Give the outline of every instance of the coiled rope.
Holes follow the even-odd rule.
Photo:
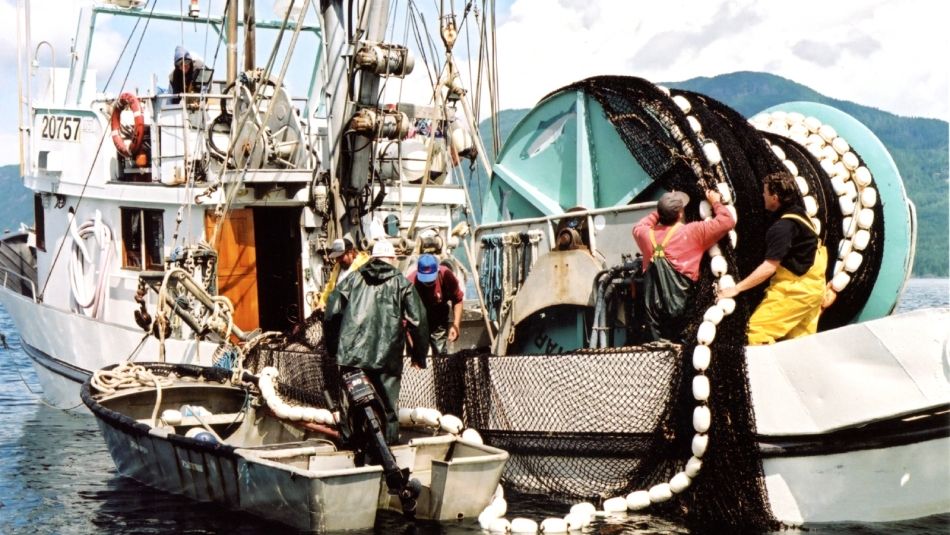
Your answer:
[[[156,391],[156,400],[151,417],[153,428],[158,426],[158,413],[162,399],[162,388],[173,384],[175,378],[158,376],[149,371],[142,365],[124,362],[109,370],[97,370],[93,375],[90,382],[91,387],[103,394],[109,395],[123,389],[142,387],[154,387]]]

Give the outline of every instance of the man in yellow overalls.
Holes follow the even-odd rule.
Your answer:
[[[771,173],[765,177],[763,195],[765,209],[779,216],[766,232],[767,247],[764,261],[750,274],[733,287],[719,290],[719,297],[733,297],[771,278],[765,296],[750,319],[748,329],[748,344],[753,345],[770,344],[782,339],[793,338],[816,332],[826,283],[827,251],[819,239],[817,232],[804,210],[799,192],[792,176],[788,172]]]

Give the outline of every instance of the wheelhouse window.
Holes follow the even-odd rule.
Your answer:
[[[135,208],[121,208],[121,215],[123,250],[123,268],[138,270],[163,269],[163,211]]]

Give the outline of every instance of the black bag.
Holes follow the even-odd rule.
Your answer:
[[[665,256],[664,247],[679,227],[678,223],[668,231],[662,244],[657,245],[651,228],[650,236],[654,246],[652,261],[643,278],[643,304],[647,330],[653,340],[665,339],[673,341],[679,341],[685,322],[685,312],[692,296],[693,282],[689,277],[677,271]]]

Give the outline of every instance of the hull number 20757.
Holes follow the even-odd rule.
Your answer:
[[[79,141],[81,118],[76,116],[54,115],[41,115],[41,121],[40,134],[41,138],[60,141]]]

